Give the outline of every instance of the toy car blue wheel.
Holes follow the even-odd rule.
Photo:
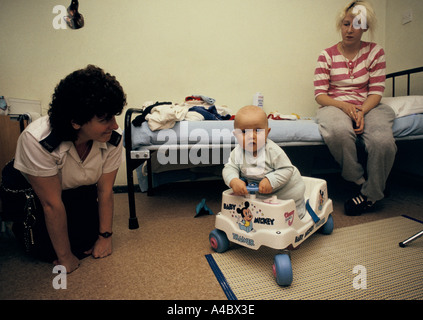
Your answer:
[[[210,244],[214,251],[215,251],[219,253],[225,252],[229,247],[229,242],[228,238],[224,232],[220,230],[216,229],[215,229],[210,233],[209,238]]]
[[[323,234],[327,235],[331,234],[334,228],[334,223],[332,215],[330,214],[325,224],[321,227],[319,231]]]
[[[288,286],[292,284],[293,278],[292,267],[290,258],[288,254],[280,254],[276,255],[274,260],[273,271],[274,275],[276,278],[276,282],[281,286]]]

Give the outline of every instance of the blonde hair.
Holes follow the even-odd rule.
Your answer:
[[[357,6],[362,6],[365,8],[365,12],[364,12],[366,19],[367,29],[370,33],[371,38],[373,38],[376,27],[377,21],[374,9],[370,3],[364,0],[355,0],[346,5],[342,11],[339,14],[336,20],[336,27],[339,32],[342,26],[343,21],[348,14],[350,14],[355,17],[360,13],[363,13],[360,9],[359,12],[354,13],[354,8]]]

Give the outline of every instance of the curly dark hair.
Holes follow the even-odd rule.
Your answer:
[[[72,127],[72,122],[82,125],[90,121],[94,116],[109,119],[116,115],[120,115],[126,103],[126,95],[121,86],[114,76],[104,72],[101,68],[89,64],[86,68],[77,70],[70,74],[59,82],[54,91],[48,112],[51,128],[59,138],[65,141],[76,141],[78,131]]]

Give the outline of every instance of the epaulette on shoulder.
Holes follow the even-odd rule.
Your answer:
[[[40,141],[39,142],[47,151],[51,153],[52,152],[59,146],[62,141],[57,136],[54,132],[53,130],[47,137]]]
[[[118,146],[121,140],[122,137],[123,136],[116,131],[113,131],[111,137],[108,142],[109,143],[113,145],[114,146]]]

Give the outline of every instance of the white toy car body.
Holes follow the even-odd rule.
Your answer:
[[[223,191],[221,212],[216,215],[215,229],[210,234],[209,238],[212,248],[217,252],[221,253],[227,250],[229,246],[229,241],[256,250],[263,245],[275,249],[292,249],[297,247],[311,235],[321,228],[324,234],[330,234],[333,229],[333,220],[331,214],[333,210],[332,200],[328,196],[326,181],[318,178],[303,177],[306,187],[305,196],[307,211],[301,220],[297,214],[294,200],[281,200],[273,196],[251,194],[247,196],[240,196],[234,195],[231,189]],[[274,272],[277,277],[278,262],[276,260],[284,259],[281,273],[286,274],[290,270],[284,270],[290,268],[290,260],[287,267],[287,258],[275,258]],[[292,280],[292,268],[291,275],[283,278],[288,278],[277,282],[282,285],[289,285]],[[254,186],[249,188],[254,192],[258,187]]]

